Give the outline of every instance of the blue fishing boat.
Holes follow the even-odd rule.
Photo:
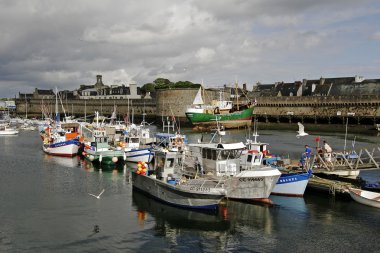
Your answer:
[[[311,169],[307,172],[299,172],[283,173],[280,177],[271,194],[273,195],[294,196],[301,197],[303,196],[310,177],[311,177],[312,173]]]

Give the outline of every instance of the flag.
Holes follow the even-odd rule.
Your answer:
[[[317,136],[315,139],[316,142],[319,142],[320,140],[320,136]]]

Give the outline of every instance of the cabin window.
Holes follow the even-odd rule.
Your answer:
[[[160,157],[158,161],[157,166],[159,168],[163,168],[165,162],[165,158],[164,157]]]
[[[215,160],[217,159],[217,154],[216,150],[211,150],[212,152],[212,158],[210,159]]]
[[[247,161],[249,164],[252,160],[252,155],[248,155],[247,160]]]
[[[206,158],[206,149],[202,149],[202,158]]]
[[[211,149],[207,149],[207,159],[212,159],[212,150]]]
[[[174,158],[168,158],[167,161],[167,166],[165,167],[170,168],[174,166]]]
[[[254,162],[257,163],[260,161],[260,156],[255,156]]]
[[[225,150],[224,150],[222,151],[221,152],[220,159],[222,160],[226,160],[230,158],[229,155],[229,151]]]

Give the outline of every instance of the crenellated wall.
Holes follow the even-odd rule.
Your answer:
[[[90,100],[76,99],[64,101],[62,107],[61,103],[58,107],[59,114],[63,115],[63,107],[67,115],[71,115],[73,114],[77,117],[82,117],[86,114],[87,116],[92,115],[98,110],[101,115],[110,116],[114,109],[114,105],[116,105],[118,117],[123,118],[128,113],[128,100],[112,99],[92,99]],[[140,116],[145,112],[148,118],[153,118],[156,114],[156,104],[154,100],[150,99],[129,99],[129,110],[132,115],[132,108],[136,117]],[[50,112],[55,113],[55,99],[46,100],[48,99],[31,99],[27,101],[27,109],[28,117],[41,117],[42,113],[42,105]],[[24,99],[16,99],[17,110],[17,114],[21,116],[25,115],[26,111],[26,104]]]
[[[312,123],[343,123],[347,117],[351,118],[358,124],[365,124],[372,125],[375,123],[380,123],[380,95],[374,95],[370,96],[362,96],[358,97],[352,96],[327,96],[323,97],[319,96],[299,97],[258,97],[254,113],[259,120],[265,122],[291,122],[304,121]],[[163,90],[158,90],[156,94],[156,99],[130,99],[130,113],[132,113],[132,107],[136,118],[141,118],[144,110],[147,118],[154,119],[156,123],[161,123],[161,117],[174,116],[182,122],[186,124],[187,120],[185,114],[186,109],[191,105],[199,89],[167,89]],[[115,104],[117,107],[117,113],[119,118],[123,118],[127,114],[128,106],[128,100],[122,99],[98,99],[86,100],[74,99],[74,100],[63,101],[67,116],[73,114],[78,117],[83,117],[86,109],[88,115],[94,114],[95,110],[106,116],[111,116]],[[55,100],[27,99],[28,109],[28,117],[41,117],[41,104],[43,103],[48,110],[54,114]],[[207,89],[204,94],[206,104],[211,103],[211,100],[216,99],[219,95],[219,89]],[[25,115],[25,99],[16,99],[17,114],[21,116]],[[63,113],[62,106],[58,106],[61,114]]]

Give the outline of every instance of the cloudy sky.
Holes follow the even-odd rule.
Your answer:
[[[380,2],[376,0],[185,0],[155,0],[151,1],[111,0],[0,0],[0,97],[13,97],[20,92],[31,92],[36,88],[46,89],[55,88],[73,90],[84,84],[95,84],[97,74],[103,75],[103,82],[108,85],[134,82],[141,85],[161,77],[174,81],[187,80],[198,83],[202,82],[209,87],[235,83],[247,83],[249,88],[258,81],[265,84],[280,81],[291,82],[304,79],[316,79],[322,76],[330,77],[362,75],[366,78],[380,78]]]

